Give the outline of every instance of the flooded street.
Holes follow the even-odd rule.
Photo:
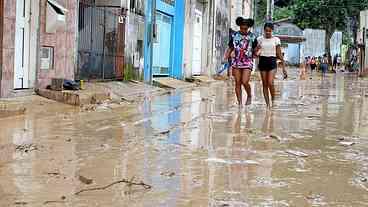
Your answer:
[[[278,95],[275,108],[271,111],[266,111],[260,81],[252,81],[254,96],[253,105],[240,109],[236,106],[232,83],[217,83],[207,87],[201,87],[163,96],[149,97],[142,103],[117,106],[102,106],[91,112],[84,111],[61,104],[37,105],[25,115],[0,120],[0,206],[69,206],[73,207],[170,206],[252,207],[275,206],[279,207],[288,206],[300,207],[309,206],[368,206],[368,82],[348,75],[331,75],[325,80],[316,77],[311,80],[301,81],[297,80],[277,81]]]

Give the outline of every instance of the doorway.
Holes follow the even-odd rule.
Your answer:
[[[153,76],[169,76],[171,73],[171,57],[172,25],[173,21],[173,17],[160,12],[156,12],[156,21],[157,31],[153,46]]]
[[[16,13],[15,36],[15,56],[14,61],[15,59],[14,70],[14,89],[24,89],[29,88],[29,71],[30,39],[30,1],[26,0],[16,0]]]
[[[195,12],[193,30],[193,42],[192,61],[192,75],[201,75],[202,57],[202,32],[203,34],[202,23],[203,21],[202,12],[196,9]]]
[[[96,5],[95,1],[81,0],[79,4],[78,29],[78,51],[76,79],[89,80],[110,80],[123,79],[124,59],[125,35],[124,35],[126,20],[125,12],[120,7]]]

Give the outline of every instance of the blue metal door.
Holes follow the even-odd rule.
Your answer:
[[[172,26],[173,18],[170,16],[156,11],[156,15],[157,35],[155,41],[153,45],[153,75],[160,76],[169,76],[171,71],[171,50],[172,30]]]

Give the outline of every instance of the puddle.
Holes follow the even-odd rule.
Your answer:
[[[317,79],[305,81],[276,81],[279,92],[276,109],[269,112],[265,110],[261,84],[257,81],[252,82],[254,98],[253,105],[239,109],[234,105],[235,99],[232,84],[217,84],[209,88],[203,87],[162,96],[155,96],[137,103],[115,107],[104,105],[99,110],[85,111],[60,105],[37,105],[24,116],[0,119],[0,192],[2,196],[0,206],[41,206],[50,200],[64,203],[47,203],[56,206],[140,206],[224,206],[238,207],[277,206],[364,206],[368,201],[367,191],[368,165],[368,99],[365,95],[368,85],[363,81],[355,81],[352,88],[353,78],[332,75],[324,81]],[[84,188],[100,187],[124,179],[137,184],[141,182],[153,187],[148,190],[127,184],[112,186],[103,190],[86,192],[78,196],[73,194]],[[78,180],[78,174],[94,180],[87,185]]]

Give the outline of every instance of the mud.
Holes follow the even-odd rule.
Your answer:
[[[236,207],[273,206],[368,206],[368,111],[367,82],[348,75],[330,75],[325,81],[315,77],[311,80],[300,81],[295,78],[288,81],[277,81],[278,95],[277,106],[271,111],[266,111],[259,81],[253,81],[254,100],[252,106],[239,109],[235,103],[232,83],[217,84],[162,96],[146,97],[143,103],[136,104],[125,104],[118,107],[101,107],[96,110],[83,110],[59,104],[36,105],[24,115],[0,120],[0,206],[69,206],[78,207],[107,206],[111,207],[132,206],[232,206]],[[75,194],[87,188],[99,188],[103,186],[108,188]],[[81,175],[90,181],[88,185],[79,179]],[[146,189],[143,184],[152,187]]]

